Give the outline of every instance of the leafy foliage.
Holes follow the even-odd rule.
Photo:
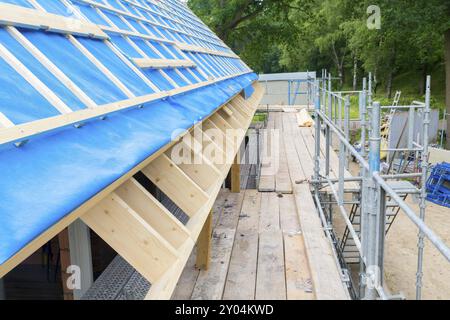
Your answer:
[[[302,70],[318,70],[325,68],[342,79],[341,86],[350,83],[354,71],[360,77],[370,71],[376,75],[377,90],[385,89],[386,95],[390,95],[395,77],[413,70],[422,75],[417,86],[417,94],[424,93],[424,76],[444,64],[444,32],[450,28],[450,0],[377,0],[376,4],[381,8],[381,30],[369,30],[366,23],[368,18],[367,9],[374,2],[370,0],[189,0],[188,5],[233,49],[257,72],[288,72]]]

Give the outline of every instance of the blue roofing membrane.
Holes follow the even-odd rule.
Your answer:
[[[19,147],[11,143],[0,145],[0,265],[6,261],[43,232],[171,141],[174,132],[189,128],[209,115],[235,95],[243,91],[248,98],[253,92],[251,85],[258,77],[218,39],[186,6],[175,0],[157,1],[131,0],[99,0],[87,2],[80,0],[0,0],[0,4],[6,3],[94,23],[104,30],[110,38],[104,41],[80,36],[69,36],[40,30],[0,26],[0,49],[10,53],[41,82],[41,87],[36,86],[36,80],[31,80],[0,54],[0,112],[15,125],[23,124],[59,115],[61,112],[41,89],[43,85],[74,113],[87,108],[86,101],[91,101],[99,108],[107,104],[205,82],[204,86],[162,100],[145,102],[142,108],[133,107],[109,115],[104,119],[91,119],[79,128],[69,126],[31,137],[27,143]],[[135,58],[152,59],[192,60],[196,67],[140,68],[134,63]],[[80,50],[80,45],[110,72],[109,75]],[[61,78],[61,73],[69,80],[71,84]],[[206,84],[206,80],[217,80],[212,84]],[[124,86],[118,86],[114,78]]]

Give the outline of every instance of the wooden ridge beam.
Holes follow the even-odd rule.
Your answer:
[[[35,29],[39,29],[51,32],[75,35],[100,39],[109,39],[108,35],[101,30],[98,26],[89,22],[71,18],[64,17],[60,15],[45,12],[40,10],[28,8],[16,5],[1,3],[0,6],[0,25],[21,27]]]

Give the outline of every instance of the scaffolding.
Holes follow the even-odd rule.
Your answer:
[[[363,86],[361,91],[332,92],[332,76],[323,69],[321,78],[308,80],[307,99],[315,103],[315,146],[314,175],[312,179],[313,193],[326,234],[334,243],[339,260],[344,271],[349,271],[349,264],[359,265],[359,277],[357,286],[349,275],[345,276],[349,289],[355,299],[398,299],[402,296],[390,295],[384,282],[385,237],[397,214],[402,211],[418,228],[418,253],[416,279],[416,299],[421,299],[423,283],[424,238],[428,239],[446,259],[450,262],[450,248],[425,224],[426,206],[426,183],[428,171],[428,155],[430,112],[430,89],[431,77],[427,77],[425,102],[415,102],[410,105],[381,106],[379,102],[374,102],[372,94],[372,76],[363,79]],[[406,110],[410,113],[407,148],[381,148],[381,124],[382,112],[389,113],[394,110]],[[380,155],[382,151],[394,154],[401,153],[415,156],[417,172],[409,173],[388,171],[384,175],[381,169]],[[358,96],[359,118],[361,126],[360,151],[350,141],[350,95]],[[339,172],[330,172],[330,157],[333,137],[337,137],[339,146]],[[336,212],[345,221],[345,231],[339,239],[332,218]],[[406,197],[412,194],[418,196],[420,211],[418,215],[405,201]],[[359,166],[359,175],[354,177],[348,174],[350,156],[354,158]],[[419,132],[413,132],[414,113],[420,113],[424,121]],[[321,156],[321,139],[324,139],[325,150]]]

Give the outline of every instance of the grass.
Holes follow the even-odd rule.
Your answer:
[[[256,113],[253,118],[253,122],[264,122],[266,120],[267,114],[265,113]]]

